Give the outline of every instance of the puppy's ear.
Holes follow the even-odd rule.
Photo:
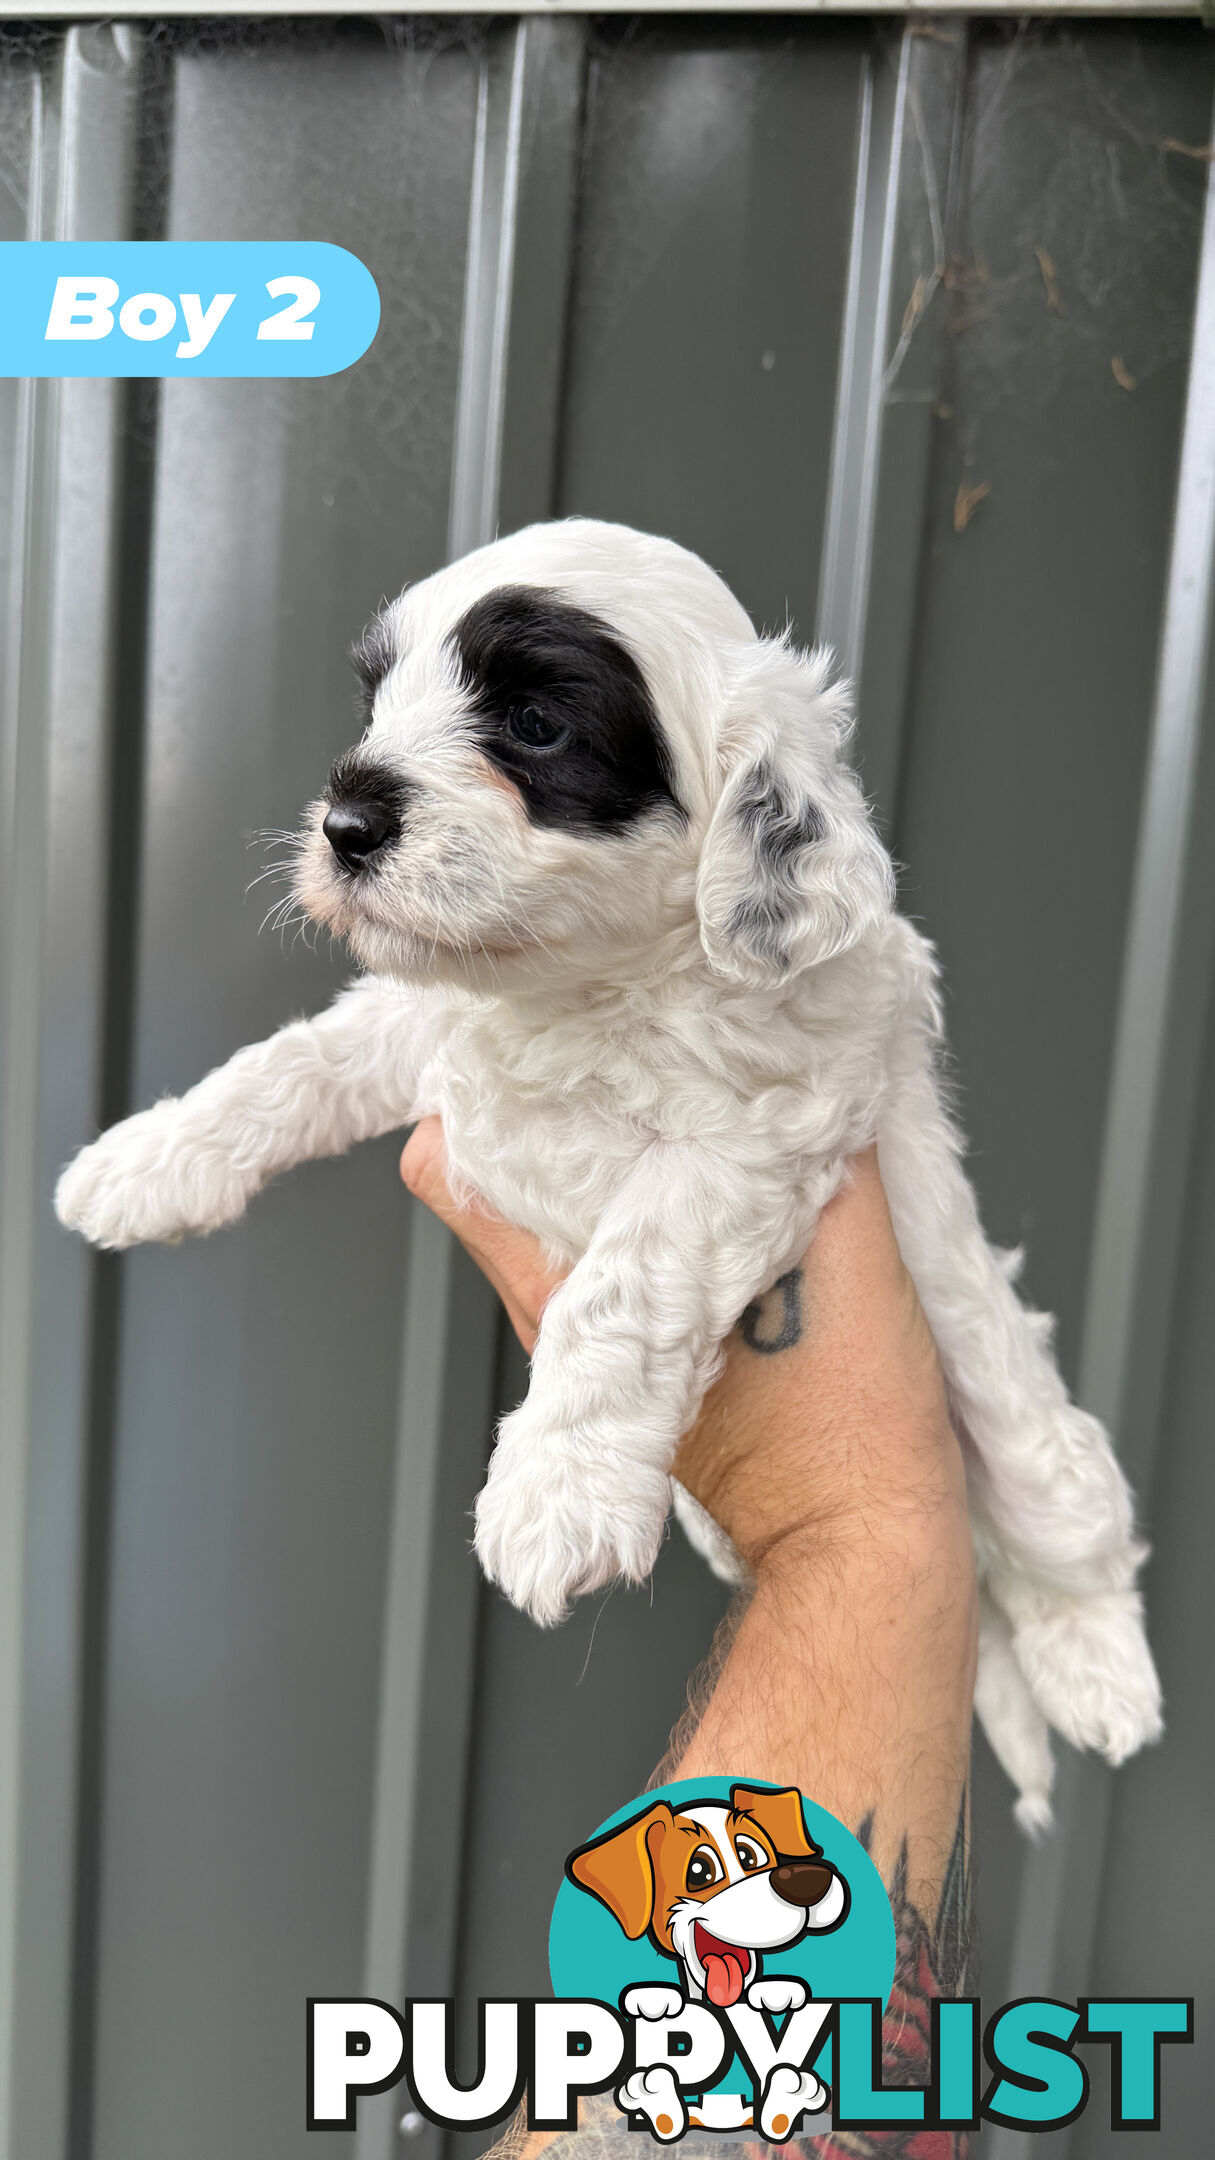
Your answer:
[[[765,1831],[780,1859],[815,1858],[822,1849],[809,1838],[805,1825],[800,1794],[795,1787],[769,1792],[737,1785],[731,1788],[731,1806],[735,1811],[749,1815]]]
[[[842,755],[851,727],[846,687],[830,681],[830,655],[799,652],[783,640],[766,640],[740,650],[718,739],[725,780],[703,844],[697,882],[697,909],[704,948],[716,971],[744,982],[768,986],[846,950],[889,914],[894,898],[893,868],[871,820],[859,783]]]
[[[667,1803],[657,1803],[639,1817],[571,1855],[565,1869],[573,1883],[595,1895],[611,1912],[627,1937],[634,1941],[644,1935],[653,1917],[655,1901],[655,1860],[674,1817]]]

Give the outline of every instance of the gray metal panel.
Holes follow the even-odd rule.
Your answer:
[[[2,1609],[0,1616],[0,1777],[0,2100],[4,2138],[12,2142],[19,1972],[18,1912],[22,1878],[26,1537],[30,1443],[30,1336],[35,1205],[31,1161],[37,1117],[37,1022],[42,993],[27,936],[29,916],[41,882],[38,849],[28,879],[28,856],[39,835],[44,784],[28,719],[31,674],[25,663],[39,623],[29,588],[27,540],[35,493],[46,484],[36,456],[39,404],[32,385],[12,383],[3,392],[4,610],[0,778],[3,854],[0,863],[0,986],[4,1054],[0,1080],[0,1514]],[[2,196],[6,240],[25,236],[30,221],[37,232],[42,210],[45,89],[37,69],[9,64],[4,70],[2,111],[6,148],[15,135],[21,156]],[[23,824],[27,835],[23,849],[16,844]]]
[[[861,767],[865,785],[888,829],[897,801],[916,617],[921,542],[943,370],[955,187],[967,45],[964,26],[929,40],[908,26],[900,37],[875,37],[865,65],[847,296],[841,335],[833,444],[815,632],[854,682],[863,728]]]
[[[601,0],[598,13],[623,15],[744,14],[743,0]],[[1079,16],[1169,17],[1194,13],[1192,0],[1067,0],[1067,13]],[[364,15],[366,0],[263,0],[258,14],[267,18]],[[905,12],[913,18],[925,19],[926,34],[932,35],[934,17],[961,14],[1006,16],[1008,0],[912,0]],[[783,0],[781,14],[814,16],[891,14],[890,0]],[[77,6],[70,0],[42,0],[38,17],[51,20],[84,19],[102,13],[99,0]],[[428,17],[465,16],[465,0],[419,0],[397,10],[398,15]],[[221,19],[247,16],[249,10],[231,5],[215,6],[211,0],[180,0],[179,15],[186,18],[203,14]],[[517,13],[584,15],[582,0],[521,0]],[[1027,16],[1056,13],[1061,0],[1031,0],[1019,11]],[[155,0],[132,0],[125,12],[135,18],[161,13]],[[2,0],[0,18],[19,16],[18,0]]]
[[[13,800],[6,805],[6,1064],[3,1314],[5,1469],[15,1475],[25,1426],[24,1494],[5,1493],[4,1521],[25,1536],[24,1564],[3,1569],[7,1592],[24,1606],[20,1625],[4,1629],[5,1646],[20,1649],[19,1747],[5,1743],[5,1767],[20,1772],[16,1927],[4,1926],[5,1950],[15,1949],[16,2001],[1,2014],[14,2059],[2,2087],[14,2148],[57,2155],[65,2149],[76,2065],[77,1879],[89,1847],[89,1822],[79,1814],[88,1659],[90,1452],[97,1329],[108,1280],[94,1258],[57,1234],[44,1200],[65,1153],[103,1114],[108,1037],[105,972],[109,894],[108,834],[117,720],[125,387],[102,381],[72,381],[24,388],[13,527],[20,620],[11,623]],[[75,29],[27,80],[37,99],[25,223],[29,236],[78,238],[130,232],[140,40],[127,30]]]
[[[1208,179],[1157,679],[1125,946],[1080,1354],[1080,1395],[1111,1424],[1137,1489],[1147,1486],[1157,1449],[1168,1323],[1175,1291],[1186,1165],[1192,1151],[1203,1007],[1194,985],[1210,981],[1212,951],[1207,800],[1197,795],[1215,579],[1215,403],[1210,386],[1215,345],[1215,176]],[[1026,1868],[1009,1989],[1015,1994],[1037,1986],[1068,1997],[1086,1989],[1107,1894],[1106,1834],[1112,1795],[1109,1774],[1095,1762],[1069,1760],[1059,1780],[1057,1837]],[[1028,2160],[1029,2134],[1003,2131],[992,2144],[1000,2160]]]
[[[504,533],[555,514],[568,313],[577,210],[588,31],[584,20],[555,20],[539,35],[540,25],[529,23],[523,78],[511,302],[504,383],[497,526]]]
[[[137,1254],[126,1269],[114,1482],[97,1986],[95,2160],[165,2152],[212,2157],[219,2134],[232,2158],[306,2151],[299,2080],[305,1995],[360,1987],[407,1218],[390,1141],[341,1163],[318,1165],[264,1198],[245,1226],[208,1244]],[[445,548],[477,67],[466,40],[351,27],[182,43],[173,68],[172,238],[309,233],[358,250],[383,294],[382,329],[368,363],[332,380],[297,383],[174,383],[162,399],[153,532],[133,1099],[184,1085],[248,1037],[332,995],[343,962],[256,932],[263,902],[244,888],[265,858],[251,836],[292,822],[352,730],[345,646],[379,596],[441,561]],[[206,2061],[224,2064],[222,2095],[199,2088]]]
[[[922,571],[919,645],[897,841],[908,904],[939,939],[947,977],[951,1036],[989,1229],[1005,1243],[1026,1242],[1029,1295],[1058,1313],[1064,1364],[1075,1374],[1093,1231],[1095,1200],[1174,490],[1204,173],[1160,163],[1159,139],[1205,137],[1211,84],[1209,51],[1184,28],[1166,34],[974,31],[951,347]],[[1023,1849],[1008,1826],[1001,1780],[982,1778],[978,1817],[988,1993],[1007,1993]],[[991,491],[955,531],[958,492],[987,483]],[[1042,248],[1060,286],[1057,313],[1034,249]],[[1113,356],[1140,378],[1132,393],[1114,380]]]
[[[1168,1383],[1162,1420],[1164,1443],[1154,1483],[1145,1495],[1155,1554],[1146,1578],[1152,1631],[1166,1693],[1168,1732],[1164,1745],[1128,1765],[1111,1780],[1110,1815],[1089,1984],[1092,1993],[1193,1994],[1196,2002],[1196,2045],[1165,2051],[1162,2135],[1121,2135],[1119,2153],[1195,2155],[1209,2149],[1213,2102],[1209,2039],[1215,1992],[1215,1942],[1211,1927],[1211,1853],[1215,1750],[1210,1664],[1212,1590],[1208,1532],[1215,1503],[1215,1343],[1210,1322],[1215,1303],[1215,1027],[1209,987],[1194,1000],[1209,1020],[1201,1087],[1201,1126],[1189,1169],[1187,1217],[1180,1245],[1176,1322],[1168,1337]],[[1097,2069],[1094,2110],[1072,2130],[1072,2148],[1081,2160],[1096,2160],[1110,2149],[1105,2092],[1109,2073]],[[1209,703],[1205,769],[1199,793],[1208,832],[1215,803],[1215,707]],[[1215,914],[1208,847],[1205,920],[1208,929]]]
[[[806,637],[813,623],[853,201],[856,129],[865,38],[853,25],[831,25],[808,39],[787,24],[750,21],[744,24],[648,25],[626,34],[601,26],[592,54],[560,492],[561,512],[611,517],[671,535],[702,553],[731,582],[756,619],[780,628],[790,612]]]

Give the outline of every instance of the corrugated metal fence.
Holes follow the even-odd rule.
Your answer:
[[[1215,777],[1209,639],[1215,512],[1215,219],[1207,201],[1215,45],[1200,25],[581,18],[402,20],[0,30],[0,237],[326,238],[362,256],[384,296],[381,333],[353,371],[322,382],[0,383],[4,1040],[0,1214],[0,2012],[10,2160],[283,2160],[303,2153],[302,2004],[307,1993],[542,1989],[546,1913],[565,1849],[646,1778],[721,1604],[717,1588],[674,1542],[648,1599],[619,1595],[546,1638],[482,1591],[465,1539],[496,1403],[521,1382],[480,1282],[398,1189],[391,1143],[296,1174],[213,1242],[100,1261],[56,1231],[48,1204],[56,1167],[89,1132],[331,994],[341,963],[259,934],[257,833],[290,824],[351,729],[343,650],[378,598],[500,527],[574,510],[668,531],[712,559],[760,620],[831,638],[861,682],[863,766],[904,866],[904,901],[942,945],[960,1085],[991,1233],[1028,1244],[1031,1294],[1058,1312],[1067,1368],[1118,1430],[1156,1548],[1149,1593],[1172,1719],[1165,1746],[1116,1778],[1068,1765],[1059,1839],[1027,1856],[988,1758],[975,1769],[987,1992],[1212,1991],[1209,1521],[1215,1518],[1215,1123],[1211,1023]],[[1213,2108],[1207,2053],[1170,2061],[1166,2153],[1205,2150]],[[366,2112],[357,2160],[387,2160],[397,2140],[390,2097]],[[1100,2107],[1050,2148],[1105,2149]]]

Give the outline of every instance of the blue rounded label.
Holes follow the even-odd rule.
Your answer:
[[[0,375],[23,377],[279,377],[331,375],[350,366],[369,348],[381,317],[379,293],[369,270],[349,251],[326,242],[73,242],[0,242]]]

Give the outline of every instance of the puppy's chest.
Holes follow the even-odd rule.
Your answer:
[[[585,1025],[563,1022],[530,1029],[482,1009],[456,1008],[438,1017],[417,1108],[441,1112],[452,1165],[501,1215],[538,1235],[553,1254],[572,1260],[583,1253],[603,1211],[655,1140],[694,1146],[730,1165],[779,1166],[791,1189],[799,1184],[807,1162],[870,1136],[856,1125],[861,1076],[829,1034],[822,1042],[786,1014],[760,1032],[707,1024],[701,1015],[645,1020],[592,1035]]]
[[[422,1083],[422,1107],[441,1111],[449,1154],[458,1171],[505,1217],[533,1231],[552,1249],[572,1259],[583,1251],[604,1209],[646,1149],[657,1138],[689,1137],[703,1114],[706,1083],[684,1067],[662,1071],[662,1059],[643,1055],[637,1038],[613,1037],[589,1045],[558,1028],[526,1034],[458,1017],[441,1028]]]

